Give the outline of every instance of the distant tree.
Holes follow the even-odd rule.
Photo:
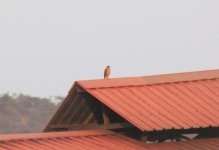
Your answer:
[[[54,113],[61,100],[60,101],[55,103],[50,100],[51,99],[34,97],[30,96],[21,94],[17,95],[10,95],[7,93],[0,96],[0,134],[13,133],[23,133],[34,132],[38,132],[42,131]]]

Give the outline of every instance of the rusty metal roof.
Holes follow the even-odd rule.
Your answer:
[[[37,150],[64,150],[62,149],[69,150],[83,150],[87,149],[92,150],[107,150],[112,149],[125,150],[123,149],[130,150],[147,150],[147,145],[138,141],[129,138],[110,131],[104,130],[106,131],[99,130],[97,131],[72,131],[60,132],[38,133],[24,134],[4,135],[0,135],[0,150],[20,150],[20,149],[24,150],[28,150],[32,149]]]
[[[170,129],[178,129],[201,128],[212,126],[217,128],[219,124],[219,70],[212,70],[210,71],[205,71],[186,73],[182,73],[166,75],[151,76],[145,77],[123,78],[99,80],[81,81],[77,81],[76,84],[95,97],[131,123],[143,131],[148,131]]]
[[[183,142],[168,142],[153,144],[149,144],[147,145],[150,150],[218,150],[219,148],[219,138],[210,138],[206,139],[202,139],[194,140]]]

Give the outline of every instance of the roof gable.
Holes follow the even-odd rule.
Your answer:
[[[142,77],[126,78],[122,78],[99,80],[77,81],[69,93],[69,94],[56,114],[48,125],[51,125],[51,122],[54,122],[54,118],[58,118],[58,116],[63,109],[68,107],[68,102],[72,100],[75,97],[74,92],[79,87],[83,89],[87,93],[88,93],[96,99],[103,103],[132,124],[143,131],[165,130],[170,129],[181,129],[200,128],[212,126],[217,128],[219,125],[219,70],[213,70],[209,71],[204,71],[187,73]]]
[[[180,129],[199,128],[212,126],[216,127],[219,126],[219,70],[213,70],[211,71],[205,71],[186,73],[181,73],[175,74],[144,77],[113,79],[103,80],[81,81],[77,82],[81,87],[102,102],[140,129],[148,131],[168,129]]]

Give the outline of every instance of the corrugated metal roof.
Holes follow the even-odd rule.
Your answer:
[[[69,150],[87,150],[85,149],[94,150],[112,150],[116,149],[121,150],[147,150],[147,145],[138,141],[129,138],[115,133],[110,131],[103,131],[99,130],[97,131],[72,131],[60,132],[38,133],[26,134],[4,135],[0,135],[0,150],[28,150],[32,149],[37,150],[64,150],[62,149]]]
[[[123,117],[131,123],[140,129],[150,131],[168,129],[179,129],[200,128],[212,126],[217,128],[219,124],[219,70],[211,70],[213,71],[208,71],[185,73],[166,75],[143,77],[98,80],[84,81],[77,81],[77,85],[78,85]]]
[[[210,138],[208,139],[202,139],[194,140],[183,142],[166,142],[162,143],[150,144],[147,145],[149,149],[154,150],[218,150],[219,148],[219,138],[214,138],[210,139]]]
[[[149,144],[143,143],[113,132],[105,130],[99,130],[97,131],[74,131],[58,132],[40,133],[20,134],[4,135],[0,135],[0,150],[28,150],[32,149],[37,150],[85,150],[89,149],[90,150],[218,150],[219,144],[219,138],[211,138],[194,140],[183,142],[172,142]]]
[[[110,87],[127,86],[131,86],[150,85],[159,84],[180,82],[187,81],[205,80],[208,79],[215,79],[219,78],[219,68],[218,70],[200,71],[194,72],[178,73],[172,74],[156,75],[150,76],[136,77],[116,78],[107,79],[103,80],[103,79],[89,80],[77,81],[86,88],[99,88]]]

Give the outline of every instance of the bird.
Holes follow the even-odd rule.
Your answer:
[[[110,75],[111,71],[110,66],[107,66],[104,71],[104,79],[108,79]]]

